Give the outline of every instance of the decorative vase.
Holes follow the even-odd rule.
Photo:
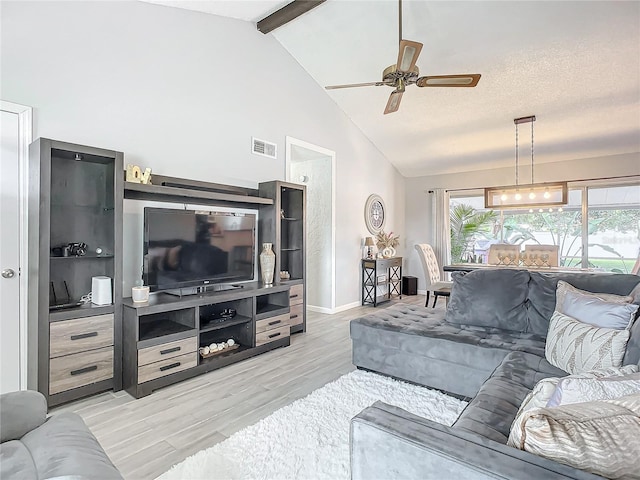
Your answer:
[[[385,247],[382,251],[384,258],[391,258],[395,256],[395,249],[392,247]]]
[[[275,254],[272,249],[272,243],[262,243],[262,251],[260,254],[260,264],[262,280],[264,285],[269,285],[273,284],[274,271],[275,265]]]

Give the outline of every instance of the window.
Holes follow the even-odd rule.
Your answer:
[[[588,265],[619,273],[631,273],[640,253],[640,186],[632,186],[604,187],[588,187],[588,206],[587,257]]]
[[[640,184],[612,186],[570,186],[568,204],[561,209],[513,210],[495,211],[485,209],[482,193],[456,195],[453,191],[450,203],[452,262],[477,261],[487,261],[488,248],[492,243],[559,245],[560,266],[597,268],[618,273],[631,273],[638,260],[640,251]]]

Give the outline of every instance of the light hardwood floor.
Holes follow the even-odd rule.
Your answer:
[[[374,311],[371,306],[354,308],[338,314],[330,315],[308,312],[306,333],[293,335],[290,345],[156,391],[147,397],[135,399],[124,391],[104,393],[53,409],[50,413],[73,411],[82,416],[113,462],[126,479],[153,479],[190,455],[222,441],[240,429],[253,424],[282,407],[353,370],[349,332],[349,320]],[[425,296],[403,296],[402,303],[424,304]],[[444,308],[444,301],[440,301],[438,308]],[[399,301],[394,301],[383,305],[388,306]]]

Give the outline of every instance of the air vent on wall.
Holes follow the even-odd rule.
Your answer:
[[[277,153],[277,145],[274,143],[272,143],[252,137],[252,153],[265,156],[276,159]]]

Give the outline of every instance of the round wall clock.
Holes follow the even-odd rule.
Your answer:
[[[375,235],[383,230],[386,218],[386,210],[384,202],[380,196],[376,194],[372,194],[368,198],[365,205],[365,221],[367,228],[371,234]]]

